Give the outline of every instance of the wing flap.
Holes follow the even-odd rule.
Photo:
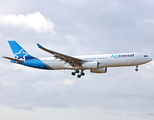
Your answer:
[[[39,44],[37,44],[38,47],[43,50],[53,55],[53,57],[57,58],[55,59],[60,59],[61,61],[65,61],[65,62],[70,64],[72,67],[77,66],[81,66],[82,62],[83,63],[87,61],[77,58],[73,57],[63,54],[50,50],[45,48]]]

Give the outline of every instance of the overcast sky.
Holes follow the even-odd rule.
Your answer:
[[[32,55],[38,57],[51,57],[51,55],[37,48],[36,44],[39,43],[48,48],[55,51],[69,55],[84,55],[112,53],[135,52],[147,54],[154,59],[154,1],[150,0],[68,0],[0,0],[0,56],[7,56],[14,57],[8,44],[7,40],[15,40],[28,52]],[[108,73],[104,74],[96,74],[86,71],[86,75],[80,79],[71,75],[72,71],[68,70],[64,71],[47,71],[30,68],[11,63],[7,59],[0,58],[0,119],[7,120],[83,120],[116,120],[154,120],[154,62],[139,66],[139,71],[135,73],[135,67],[112,68],[108,68]]]

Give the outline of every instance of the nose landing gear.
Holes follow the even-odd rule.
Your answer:
[[[79,71],[77,68],[74,73],[73,71],[72,74],[74,76],[77,74],[75,73],[79,73],[77,76],[78,78],[82,78],[80,77],[85,75],[85,74],[82,69],[80,74]]]
[[[138,67],[137,65],[135,71],[138,71]]]

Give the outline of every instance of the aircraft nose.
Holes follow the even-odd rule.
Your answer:
[[[149,61],[152,61],[153,59],[149,57]]]

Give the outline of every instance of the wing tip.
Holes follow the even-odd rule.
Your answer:
[[[0,56],[3,58],[8,58],[5,56]]]
[[[43,46],[41,46],[41,45],[37,43],[37,45],[39,48],[43,48]]]

